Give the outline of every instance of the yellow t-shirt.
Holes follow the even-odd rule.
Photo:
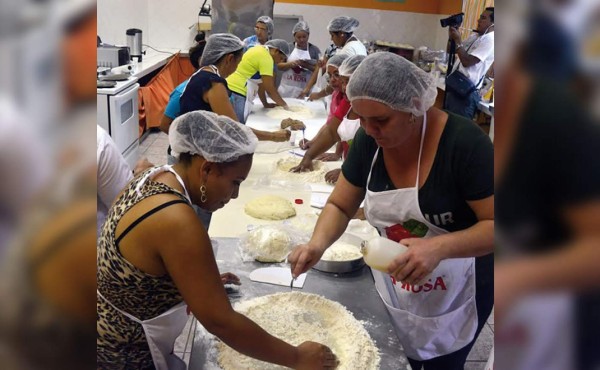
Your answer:
[[[274,62],[272,57],[269,52],[268,48],[262,45],[256,45],[245,52],[235,72],[226,78],[228,86],[230,90],[241,95],[246,96],[246,86],[247,80],[257,74],[261,76],[273,76],[274,66]]]

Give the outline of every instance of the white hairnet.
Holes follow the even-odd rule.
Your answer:
[[[354,55],[345,59],[339,67],[339,72],[340,76],[350,76],[354,73],[357,68],[366,57],[365,55]]]
[[[327,30],[330,32],[341,32],[352,33],[357,29],[359,25],[359,21],[352,17],[344,16],[340,16],[332,19],[327,26]]]
[[[225,33],[217,33],[208,37],[200,61],[200,66],[205,66],[215,64],[225,55],[243,49],[243,43],[236,35]]]
[[[186,113],[176,118],[169,128],[169,141],[172,151],[172,155],[179,159],[180,153],[188,153],[192,155],[200,155],[208,161],[219,163],[233,161],[243,155],[254,153],[258,140],[250,128],[226,116],[218,115],[212,112],[199,110]]]
[[[307,22],[303,21],[300,21],[294,25],[292,32],[292,35],[296,35],[294,34],[299,31],[303,31],[307,33],[310,33],[310,29]]]
[[[338,53],[329,58],[327,62],[326,67],[331,65],[337,68],[339,68],[342,63],[348,58],[349,58],[349,55],[344,53]]]
[[[433,77],[419,68],[414,64],[400,56],[389,52],[379,52],[367,56],[355,71],[346,88],[347,97],[351,102],[357,99],[364,99],[376,101],[387,105],[395,110],[412,113],[416,116],[422,116],[434,104],[437,93],[437,88]]]
[[[274,39],[266,42],[265,45],[279,50],[283,53],[288,57],[290,53],[290,50],[288,42],[282,39]]]
[[[272,19],[268,16],[260,16],[256,21],[256,23],[260,22],[265,24],[267,27],[267,31],[269,36],[271,36],[274,30],[274,24]]]

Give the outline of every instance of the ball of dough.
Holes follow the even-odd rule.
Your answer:
[[[244,209],[247,215],[260,219],[271,220],[283,220],[295,216],[296,212],[291,202],[279,196],[271,195],[267,195],[254,199],[246,204]]]
[[[248,238],[248,252],[255,257],[256,260],[262,262],[282,262],[288,253],[290,248],[291,239],[285,231],[276,228],[266,227],[262,227],[250,232]]]

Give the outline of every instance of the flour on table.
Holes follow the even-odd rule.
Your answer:
[[[281,262],[284,260],[291,248],[291,238],[286,232],[277,227],[263,226],[249,232],[245,246],[246,252],[253,256],[257,261],[264,262]]]
[[[362,324],[342,305],[318,295],[297,292],[268,295],[237,303],[234,307],[235,310],[247,316],[272,335],[296,346],[305,341],[312,341],[324,344],[331,348],[340,362],[337,370],[352,370],[359,369],[363,370],[378,369],[380,358],[377,348]],[[256,360],[241,354],[221,342],[216,345],[219,351],[218,358],[219,365],[225,370],[242,369],[284,369],[284,367]]]
[[[290,201],[281,197],[273,195],[266,195],[254,199],[246,204],[244,209],[246,214],[259,219],[274,220],[282,220],[296,215],[295,209]]]
[[[349,243],[340,241],[337,241],[328,248],[324,253],[321,260],[330,261],[349,261],[358,259],[362,257],[359,247]]]
[[[304,183],[311,183],[324,182],[325,180],[326,168],[321,160],[313,160],[313,171],[307,172],[290,172],[290,169],[300,164],[302,158],[294,157],[289,157],[283,158],[278,160],[275,165],[276,171],[273,177],[288,180],[292,180]]]
[[[314,113],[308,108],[304,106],[300,105],[289,105],[287,110],[282,107],[276,107],[268,109],[267,114],[270,118],[277,119],[281,119],[290,118],[300,120],[305,119],[309,119],[314,117]]]

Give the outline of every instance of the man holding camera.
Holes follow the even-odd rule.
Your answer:
[[[455,50],[458,61],[457,65],[446,79],[446,92],[445,108],[449,111],[472,119],[478,103],[481,98],[478,90],[482,84],[484,76],[494,61],[494,8],[488,6],[480,16],[474,33],[462,42],[458,27],[449,26],[449,40],[455,43]]]

